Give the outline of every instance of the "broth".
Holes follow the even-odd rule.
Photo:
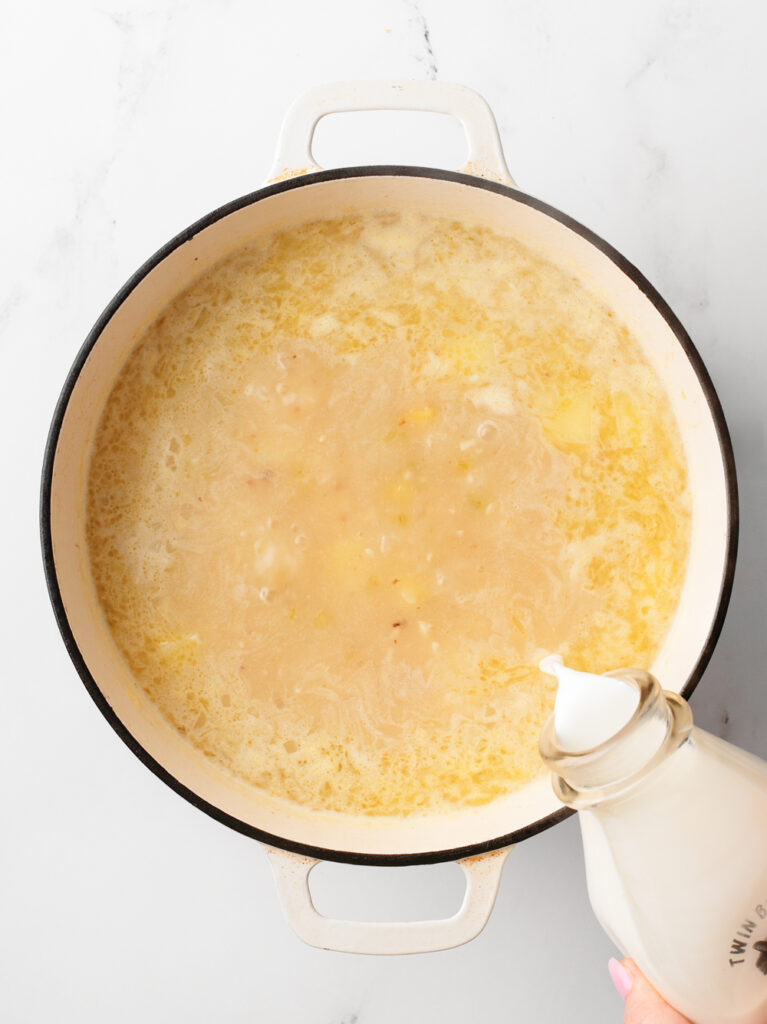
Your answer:
[[[255,240],[210,269],[165,308],[131,353],[107,402],[94,441],[89,474],[87,531],[92,575],[110,630],[127,663],[152,700],[187,739],[234,774],[271,794],[316,809],[371,815],[427,813],[480,804],[525,784],[541,771],[536,737],[553,704],[554,684],[536,668],[543,654],[556,650],[572,665],[597,672],[628,664],[649,667],[663,640],[679,600],[689,546],[690,505],[682,443],[661,384],[625,326],[583,284],[514,240],[476,225],[428,216],[380,212],[324,220]]]

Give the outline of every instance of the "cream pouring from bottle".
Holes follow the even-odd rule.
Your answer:
[[[540,750],[559,799],[579,811],[590,901],[600,923],[625,956],[631,956],[662,996],[695,1024],[765,1024],[767,1020],[767,763],[694,726],[688,703],[676,694],[663,691],[655,678],[643,670],[627,669],[601,676],[569,670],[556,655],[541,661],[541,669],[557,677],[559,685],[555,711],[541,731]]]

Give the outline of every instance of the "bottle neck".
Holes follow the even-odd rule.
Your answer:
[[[688,736],[692,727],[692,715],[687,702],[676,694],[662,690],[657,680],[649,673],[636,669],[627,669],[609,674],[636,687],[639,693],[638,705],[632,717],[616,734],[597,746],[581,752],[572,752],[562,749],[557,740],[552,715],[545,724],[540,739],[540,751],[543,761],[551,771],[554,791],[562,802],[577,809],[592,807],[623,794],[674,751]]]

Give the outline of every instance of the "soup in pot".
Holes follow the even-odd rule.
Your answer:
[[[102,413],[89,471],[87,531],[92,576],[112,635],[131,671],[154,703],[188,741],[251,786],[313,809],[371,815],[430,813],[485,803],[528,782],[541,771],[536,738],[553,704],[553,683],[536,667],[542,655],[556,650],[573,666],[600,672],[621,665],[649,666],[664,640],[680,596],[689,545],[690,504],[681,438],[661,384],[625,325],[584,284],[516,241],[481,226],[423,215],[381,211],[322,220],[255,240],[203,274],[156,317],[126,361]]]

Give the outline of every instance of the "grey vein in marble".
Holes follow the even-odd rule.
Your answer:
[[[438,76],[438,66],[431,40],[429,25],[425,16],[421,10],[417,0],[407,0],[408,7],[410,7],[414,14],[412,21],[418,28],[420,35],[419,43],[423,52],[417,56],[418,61],[424,66],[428,80],[436,80]]]
[[[658,55],[652,55],[647,58],[628,78],[625,83],[625,88],[630,89],[646,75],[658,63]]]

